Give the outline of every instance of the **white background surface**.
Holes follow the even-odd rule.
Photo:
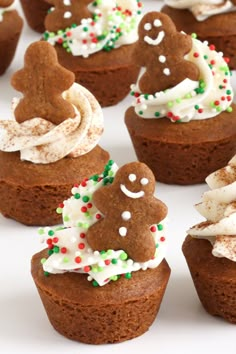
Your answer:
[[[187,353],[196,354],[209,352],[214,354],[235,353],[235,326],[217,318],[212,317],[205,312],[199,302],[184,258],[181,251],[181,246],[188,228],[202,219],[198,215],[193,205],[199,201],[203,192],[208,189],[206,184],[182,187],[157,183],[156,196],[168,205],[169,211],[169,225],[167,234],[169,246],[167,260],[172,270],[171,276],[158,317],[148,332],[140,337],[120,344],[96,346],[87,345],[71,341],[58,334],[51,326],[42,305],[30,273],[30,262],[31,256],[43,247],[39,242],[36,227],[27,227],[9,219],[0,216],[0,353],[67,353],[76,354],[83,353],[104,354],[112,352],[121,354],[132,353],[139,354],[150,351],[162,354]],[[128,162],[137,160],[123,120],[125,110],[131,104],[131,98],[127,97],[124,101],[114,107],[104,109],[105,123],[105,131],[100,143],[102,147],[109,151],[112,159],[120,166]],[[10,78],[13,72],[22,67],[24,53],[29,43],[39,39],[40,35],[31,31],[25,22],[23,34],[20,40],[15,59],[5,75],[0,78],[0,118],[5,119],[11,116],[11,100],[14,95],[18,95],[10,85]],[[160,2],[156,0],[143,0],[146,11],[160,8]]]

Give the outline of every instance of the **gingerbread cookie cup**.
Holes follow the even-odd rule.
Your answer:
[[[11,63],[15,54],[15,53],[23,25],[23,21],[16,10],[15,11],[13,6],[14,1],[0,1],[0,75],[4,74],[4,73]]]
[[[125,121],[138,159],[148,165],[152,170],[157,180],[164,183],[188,185],[203,182],[208,174],[225,165],[230,158],[236,153],[236,127],[235,106],[232,102],[233,98],[233,92],[230,83],[230,71],[221,53],[216,52],[214,46],[209,46],[195,38],[182,33],[177,32],[175,26],[169,17],[162,13],[152,12],[144,16],[139,26],[139,40],[136,45],[134,61],[141,67],[145,67],[136,84],[131,86],[131,94],[133,98],[133,106],[126,110]],[[150,60],[146,61],[147,54]]]
[[[101,108],[93,95],[83,87],[75,83],[73,74],[58,64],[55,49],[48,43],[40,41],[30,45],[26,52],[24,68],[16,72],[12,78],[12,84],[15,89],[23,93],[23,98],[13,100],[14,119],[0,121],[0,191],[1,195],[0,210],[3,215],[14,219],[28,225],[50,225],[59,223],[62,219],[55,212],[59,203],[70,195],[71,186],[82,181],[85,177],[101,172],[104,165],[108,160],[109,154],[98,146],[98,142],[103,130],[103,116]]]
[[[52,5],[50,5],[50,0],[20,0],[21,5],[26,19],[28,24],[31,28],[32,29],[37,32],[42,33],[45,31],[44,21],[47,14],[47,13]],[[51,3],[53,2],[52,0]]]
[[[188,235],[183,244],[182,250],[187,262],[197,293],[202,304],[205,309],[210,315],[222,317],[232,323],[236,324],[236,307],[235,303],[236,283],[236,263],[226,258],[218,258],[212,255],[212,246],[210,242],[206,240],[195,239]]]
[[[200,300],[206,311],[215,316],[219,316],[236,325],[236,226],[235,190],[236,182],[236,155],[228,164],[227,166],[213,173],[207,177],[206,181],[210,189],[203,194],[201,202],[195,206],[197,210],[206,220],[192,227],[187,231],[188,235],[184,241],[182,249],[185,257],[197,292]]]
[[[139,69],[134,63],[132,56],[134,45],[137,39],[137,28],[141,15],[142,2],[138,0],[117,1],[115,6],[113,0],[104,0],[97,2],[93,2],[89,0],[82,2],[71,1],[68,5],[60,0],[54,2],[54,10],[49,13],[46,17],[45,22],[46,31],[43,38],[55,47],[58,55],[59,62],[66,68],[75,74],[75,80],[84,86],[94,94],[101,106],[108,106],[116,104],[122,100],[129,92],[131,83],[137,79]]]
[[[165,221],[167,210],[166,205],[153,196],[155,185],[155,178],[146,165],[136,162],[125,165],[118,169],[114,161],[109,161],[102,174],[91,177],[72,190],[72,197],[65,201],[61,211],[64,225],[60,228],[51,228],[47,227],[39,230],[39,234],[43,241],[47,244],[48,248],[34,255],[31,262],[31,270],[33,278],[50,321],[54,328],[65,337],[85,343],[96,344],[121,342],[138,336],[147,331],[155,319],[159,309],[170,275],[170,269],[164,257],[166,252]]]
[[[126,111],[125,120],[138,160],[147,164],[152,170],[157,180],[164,183],[185,185],[201,183],[205,180],[206,176],[224,165],[234,154],[236,150],[236,118],[234,114],[223,112],[214,119],[208,119],[199,121],[195,120],[188,123],[172,123],[169,118],[153,119],[143,119],[136,114],[132,106]],[[232,107],[235,112],[236,107],[233,103]]]
[[[44,250],[34,256],[32,260],[32,275],[51,324],[59,333],[70,339],[91,344],[114,343],[125,341],[139,336],[147,331],[155,319],[159,309],[169,277],[170,269],[165,259],[157,268],[144,271],[136,272],[128,281],[124,276],[117,281],[100,288],[94,287],[88,281],[86,275],[73,273],[55,274],[45,277],[40,260],[47,255]]]
[[[236,14],[235,10],[231,12],[224,13],[220,13],[213,16],[207,18],[202,21],[197,20],[190,10],[186,9],[181,9],[175,8],[165,5],[161,11],[166,14],[172,19],[176,26],[179,31],[183,31],[188,34],[196,33],[201,41],[207,41],[211,44],[215,45],[218,51],[222,51],[226,57],[230,58],[229,65],[231,69],[236,69],[236,58],[235,54],[236,48]],[[210,4],[206,0],[207,5]]]

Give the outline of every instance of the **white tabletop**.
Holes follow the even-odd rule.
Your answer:
[[[214,354],[235,353],[235,335],[236,327],[218,318],[212,317],[205,312],[200,303],[195,290],[184,258],[181,251],[181,246],[189,227],[202,220],[192,205],[199,202],[203,192],[208,189],[205,184],[190,186],[176,186],[157,183],[156,196],[168,205],[169,211],[169,224],[167,234],[169,247],[166,258],[173,271],[157,319],[147,333],[135,339],[120,344],[95,346],[78,343],[67,339],[57,333],[50,325],[30,273],[30,262],[31,256],[43,247],[39,240],[36,227],[27,227],[9,219],[0,216],[0,347],[1,353],[41,353],[64,353],[76,354],[80,353],[107,354],[111,352],[126,354],[131,353],[140,354],[151,351],[161,354],[196,354],[209,352]],[[109,151],[112,159],[120,165],[137,160],[123,119],[125,110],[131,103],[131,98],[127,97],[124,101],[114,107],[104,109],[105,123],[105,131],[100,143],[102,147]],[[0,118],[5,119],[11,115],[11,98],[17,94],[10,85],[10,77],[14,72],[22,67],[24,51],[30,43],[39,39],[39,34],[32,32],[26,24],[13,63],[4,76],[0,77]],[[161,2],[156,0],[143,0],[146,12],[160,9]],[[20,12],[23,17],[22,10],[18,7]]]

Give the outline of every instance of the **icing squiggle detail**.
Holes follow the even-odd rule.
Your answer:
[[[149,227],[156,244],[156,252],[153,258],[145,262],[135,262],[122,250],[107,250],[99,252],[90,248],[86,240],[86,234],[90,226],[92,225],[103,217],[93,202],[93,192],[107,184],[111,184],[117,171],[118,167],[112,160],[108,164],[105,168],[103,174],[94,176],[81,182],[80,186],[75,186],[72,190],[72,197],[63,202],[63,205],[59,205],[58,212],[62,213],[64,225],[60,227],[39,229],[39,233],[43,242],[47,243],[49,250],[49,257],[46,259],[42,259],[43,268],[46,273],[55,273],[74,272],[88,274],[88,280],[93,282],[94,287],[98,285],[102,286],[123,276],[129,279],[133,271],[144,270],[157,267],[165,257],[166,249],[166,239],[164,235],[165,229],[165,221]],[[125,237],[125,228],[121,230],[121,237]],[[127,217],[127,210],[125,214]]]
[[[208,46],[208,42],[202,42],[192,37],[193,44],[191,52],[186,55],[186,59],[192,62],[199,67],[200,73],[200,81],[194,81],[186,79],[177,85],[165,91],[158,92],[153,95],[146,93],[142,93],[139,88],[138,82],[131,87],[131,93],[135,98],[133,104],[136,114],[143,118],[158,118],[167,117],[174,122],[176,121],[187,122],[191,120],[211,118],[219,114],[224,110],[231,112],[231,105],[233,98],[233,91],[230,82],[230,73],[229,68],[224,58],[222,53],[216,52],[213,45]]]
[[[206,181],[211,190],[204,193],[202,198],[202,202],[196,205],[196,208],[199,213],[207,219],[207,221],[200,223],[188,230],[188,234],[196,238],[205,239],[209,240],[213,244],[212,254],[217,257],[225,257],[235,262],[236,262],[236,155],[229,163],[227,166],[213,173],[207,177]]]
[[[143,197],[144,193],[144,191],[142,190],[138,192],[131,192],[131,191],[127,189],[125,185],[121,184],[120,187],[121,190],[127,197],[131,198],[136,199]]]
[[[73,104],[75,108],[76,114],[75,118],[69,118],[57,126],[47,120],[37,117],[19,124],[14,120],[10,120],[0,121],[0,150],[8,152],[16,151],[20,151],[21,159],[37,163],[49,163],[57,161],[68,155],[75,157],[85,154],[93,149],[97,144],[103,131],[103,113],[96,99],[89,91],[75,82],[68,91],[63,92],[63,98]],[[18,105],[16,101],[14,105]]]

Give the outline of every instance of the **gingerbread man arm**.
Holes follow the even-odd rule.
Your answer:
[[[50,89],[53,94],[56,93],[64,91],[70,88],[74,82],[75,78],[75,77],[74,73],[69,71],[61,66],[58,66],[58,65],[52,68],[54,69],[50,68],[48,70],[48,77],[53,83],[55,80],[56,84],[56,85],[51,86]],[[58,80],[58,77],[60,77],[60,80]]]
[[[20,70],[19,70],[13,74],[11,80],[11,84],[16,90],[21,92],[24,93],[28,86],[27,76],[28,76],[24,68]]]
[[[156,224],[157,224],[165,218],[167,214],[167,208],[165,204],[161,201],[160,200],[153,197],[150,197],[146,203],[146,221],[149,225]]]
[[[95,205],[98,209],[100,211],[105,215],[106,215],[106,207],[104,208],[106,205],[110,195],[110,188],[112,185],[108,186],[105,186],[101,188],[94,192],[93,197],[93,201]]]

